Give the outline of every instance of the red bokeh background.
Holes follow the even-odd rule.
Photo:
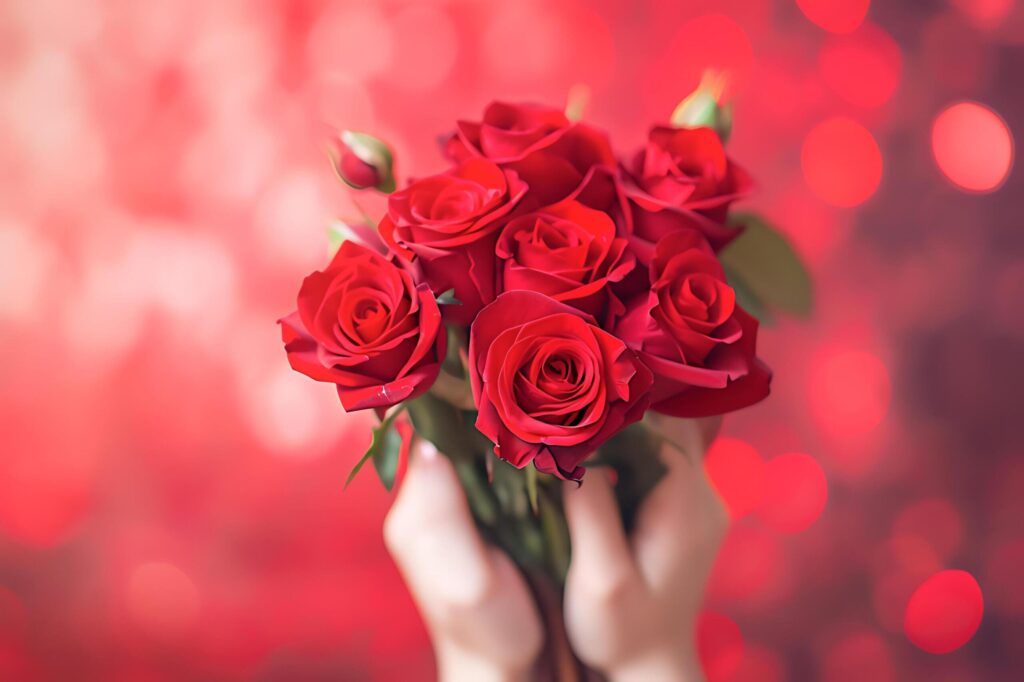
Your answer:
[[[623,153],[640,143],[649,124],[663,121],[708,66],[729,69],[737,119],[730,151],[760,182],[751,202],[787,232],[814,272],[818,312],[810,322],[786,321],[762,332],[762,354],[777,372],[768,402],[729,419],[706,464],[734,519],[701,616],[700,651],[711,681],[1016,680],[1024,668],[1024,467],[1020,389],[1024,382],[1024,205],[1012,136],[1024,134],[1024,3],[1014,0],[580,0],[327,2],[323,0],[7,0],[0,7],[0,645],[0,679],[23,680],[408,680],[433,678],[433,657],[415,609],[383,547],[380,525],[391,498],[369,474],[341,492],[347,472],[366,445],[368,417],[344,415],[332,390],[288,369],[274,320],[292,307],[299,279],[325,262],[327,221],[358,212],[327,167],[322,144],[337,126],[366,130],[392,142],[403,178],[440,169],[435,137],[496,98],[563,104],[571,87],[590,94],[587,118],[608,128]]]

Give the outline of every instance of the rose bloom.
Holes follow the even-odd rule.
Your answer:
[[[436,378],[446,351],[446,336],[436,300],[425,284],[416,285],[411,274],[380,254],[354,242],[346,241],[341,246],[329,266],[306,277],[301,286],[296,311],[280,321],[288,359],[294,369],[316,380],[334,383],[345,411],[376,408],[380,411],[421,394],[429,388]]]
[[[504,170],[488,160],[476,158],[464,161],[450,171],[413,182],[408,187],[389,196],[387,213],[379,225],[379,231],[386,244],[401,257],[409,261],[416,259],[433,291],[440,294],[453,289],[460,305],[446,306],[445,315],[453,321],[467,325],[482,307],[495,298],[496,279],[494,250],[501,219],[508,215],[525,194],[527,188],[514,171]]]
[[[578,465],[606,440],[627,425],[641,419],[648,404],[647,393],[652,381],[651,373],[622,341],[597,326],[591,316],[534,291],[507,291],[481,311],[471,328],[469,351],[472,389],[479,411],[475,427],[495,444],[495,455],[520,468],[533,462],[538,470],[566,479],[580,480],[585,470]]]
[[[487,158],[503,167],[514,169],[530,188],[528,203],[533,207],[554,203],[566,197],[578,188],[590,169],[595,166],[615,167],[616,162],[607,134],[586,124],[571,122],[562,111],[538,105],[493,102],[485,110],[483,118],[480,122],[459,121],[456,133],[446,142],[446,155],[456,161],[477,157]]]
[[[631,204],[629,231],[632,245],[642,263],[649,262],[655,246],[663,236],[681,229],[695,229],[701,232],[717,251],[738,234],[738,229],[724,225],[731,203],[749,192],[753,183],[747,173],[728,158],[718,134],[712,128],[682,128],[656,127],[651,130],[646,147],[638,152],[626,168],[626,192]]]
[[[615,223],[607,214],[587,207],[571,199],[509,220],[497,241],[496,254],[503,262],[501,266],[503,291],[522,289],[536,291],[573,306],[602,320],[609,316],[621,315],[625,308],[611,290],[611,285],[622,280],[635,266],[635,259],[627,250],[627,240],[617,237]]]
[[[681,230],[664,237],[658,244],[650,266],[650,291],[627,303],[627,312],[615,328],[616,335],[638,352],[642,360],[654,373],[654,385],[651,392],[652,410],[679,417],[701,417],[726,413],[755,403],[768,396],[771,372],[756,356],[757,321],[737,305],[735,292],[727,283],[721,266],[708,242],[696,230]]]

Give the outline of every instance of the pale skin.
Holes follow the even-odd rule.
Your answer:
[[[582,486],[566,483],[564,499],[572,546],[572,557],[566,584],[564,610],[568,639],[577,657],[615,682],[660,680],[686,682],[704,680],[695,651],[695,626],[707,579],[728,524],[727,512],[704,474],[700,456],[718,424],[674,421],[660,422],[690,454],[686,456],[667,446],[661,455],[669,471],[641,506],[633,533],[628,537],[621,525],[612,485],[601,469],[591,469]],[[396,500],[384,524],[385,541],[415,599],[432,639],[441,682],[511,682],[530,679],[544,642],[544,629],[527,584],[510,559],[479,536],[452,465],[428,443],[419,442]]]

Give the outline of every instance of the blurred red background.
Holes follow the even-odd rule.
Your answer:
[[[762,354],[777,372],[769,402],[731,418],[706,463],[735,520],[712,582],[701,630],[701,653],[712,681],[1017,680],[1024,669],[1024,468],[1020,389],[1024,382],[1024,203],[1012,136],[1024,132],[1024,3],[1009,0],[615,0],[392,2],[110,0],[8,0],[0,6],[0,541],[0,679],[431,680],[433,659],[415,609],[382,545],[380,526],[391,497],[367,474],[342,493],[343,479],[368,440],[366,417],[344,415],[332,390],[288,369],[274,320],[292,308],[299,279],[325,261],[327,221],[357,212],[328,169],[322,145],[335,126],[367,130],[393,143],[402,177],[440,169],[435,137],[496,98],[562,104],[574,84],[590,88],[589,120],[608,127],[623,154],[637,145],[711,65],[731,71],[737,123],[730,151],[760,182],[753,201],[788,233],[815,273],[818,312],[811,322],[785,322],[762,333]]]

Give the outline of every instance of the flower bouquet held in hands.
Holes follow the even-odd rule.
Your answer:
[[[665,471],[658,453],[663,446],[682,448],[650,414],[681,418],[713,417],[751,405],[767,397],[772,373],[756,354],[759,321],[779,312],[805,315],[811,306],[807,274],[786,241],[760,217],[732,212],[733,204],[751,191],[751,177],[725,153],[732,111],[719,105],[714,83],[707,83],[679,106],[668,124],[653,126],[643,147],[628,156],[616,156],[606,132],[550,107],[492,102],[479,121],[460,121],[442,143],[447,164],[439,173],[396,186],[388,145],[364,133],[344,132],[331,158],[338,177],[353,188],[387,192],[387,210],[377,225],[357,224],[334,228],[340,244],[328,265],[302,281],[295,312],[280,320],[288,360],[294,369],[314,379],[334,384],[345,411],[374,409],[379,419],[369,448],[352,470],[351,478],[370,460],[386,488],[393,487],[405,433],[428,440],[451,459],[481,532],[510,555],[530,581],[540,603],[559,593],[570,558],[562,498],[563,480],[585,485],[588,467],[610,467],[625,526],[630,527],[639,504]]]

